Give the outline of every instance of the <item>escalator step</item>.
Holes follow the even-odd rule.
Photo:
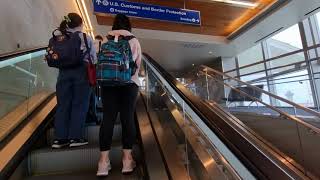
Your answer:
[[[28,158],[29,170],[29,174],[34,175],[44,175],[79,172],[92,172],[96,170],[100,151],[99,150],[98,146],[87,145],[89,146],[85,146],[76,148],[70,148],[55,150],[48,148],[41,149],[31,152]],[[114,143],[110,152],[110,157],[113,167],[121,167],[122,147],[119,143]],[[140,156],[138,146],[134,146],[134,155],[139,162]]]
[[[99,143],[99,130],[100,126],[87,126],[85,129],[85,138],[88,140],[89,144],[93,144],[98,145]],[[120,124],[116,124],[114,127],[113,140],[114,142],[121,141],[121,126]],[[54,139],[54,128],[52,128],[48,130],[47,135],[47,139],[48,145],[49,147],[52,143]]]
[[[110,171],[108,177],[105,178],[95,177],[95,171],[86,172],[62,174],[51,175],[33,176],[25,179],[28,180],[44,180],[42,179],[49,180],[89,180],[94,179],[92,180],[98,179],[119,180],[123,179],[130,180],[142,180],[143,178],[140,173],[140,170],[138,169],[135,170],[132,174],[128,175],[122,175],[118,167],[118,169],[114,169]]]
[[[47,148],[34,151],[30,154],[28,159],[29,165],[29,170],[30,174],[35,175],[48,174],[52,174],[64,172],[72,172],[86,170],[95,169],[96,163],[98,160],[99,152],[99,148],[96,146],[90,146],[92,147],[87,146],[82,148],[72,148],[57,150],[52,150],[51,148]]]

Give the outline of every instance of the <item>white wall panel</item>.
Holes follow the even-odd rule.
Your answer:
[[[0,29],[0,54],[14,51],[18,49],[16,44],[20,44],[20,49],[24,49],[47,45],[49,39],[51,35],[52,30],[57,27],[60,23],[64,15],[70,12],[79,12],[75,0],[0,0],[0,20],[1,24]]]

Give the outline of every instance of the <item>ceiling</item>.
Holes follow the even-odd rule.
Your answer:
[[[172,41],[164,40],[156,40],[158,41],[147,39],[140,39],[141,45],[144,52],[148,54],[152,57],[159,62],[160,65],[170,71],[180,71],[188,68],[194,64],[199,65],[210,62],[216,58],[218,54],[224,53],[226,56],[228,53],[228,49],[227,45],[217,45],[205,43],[185,42]]]
[[[216,2],[209,0],[160,0],[131,0],[129,1],[156,5],[172,7],[177,8],[183,8],[200,11],[201,15],[201,26],[195,26],[175,23],[144,19],[131,18],[132,23],[135,28],[158,30],[189,33],[200,34],[216,36],[227,36],[229,35],[262,11],[264,10],[273,3],[278,0],[243,0],[241,1],[256,3],[259,5],[254,8],[244,7],[232,5],[227,3]],[[111,25],[113,21],[113,17],[109,16],[101,15],[97,14],[97,20],[98,24],[103,25]]]

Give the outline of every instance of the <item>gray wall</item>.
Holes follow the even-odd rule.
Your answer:
[[[0,20],[1,24],[0,31],[0,54],[14,51],[18,50],[17,44],[20,44],[20,50],[25,49],[47,45],[51,32],[55,28],[59,25],[64,15],[70,12],[79,12],[75,0],[0,0]]]

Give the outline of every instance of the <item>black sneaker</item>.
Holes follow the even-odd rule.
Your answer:
[[[88,141],[85,139],[71,139],[70,142],[69,147],[76,147],[86,145],[88,144]]]
[[[70,144],[68,140],[63,139],[59,140],[57,140],[57,139],[53,141],[52,148],[54,149],[58,149],[68,146]]]

